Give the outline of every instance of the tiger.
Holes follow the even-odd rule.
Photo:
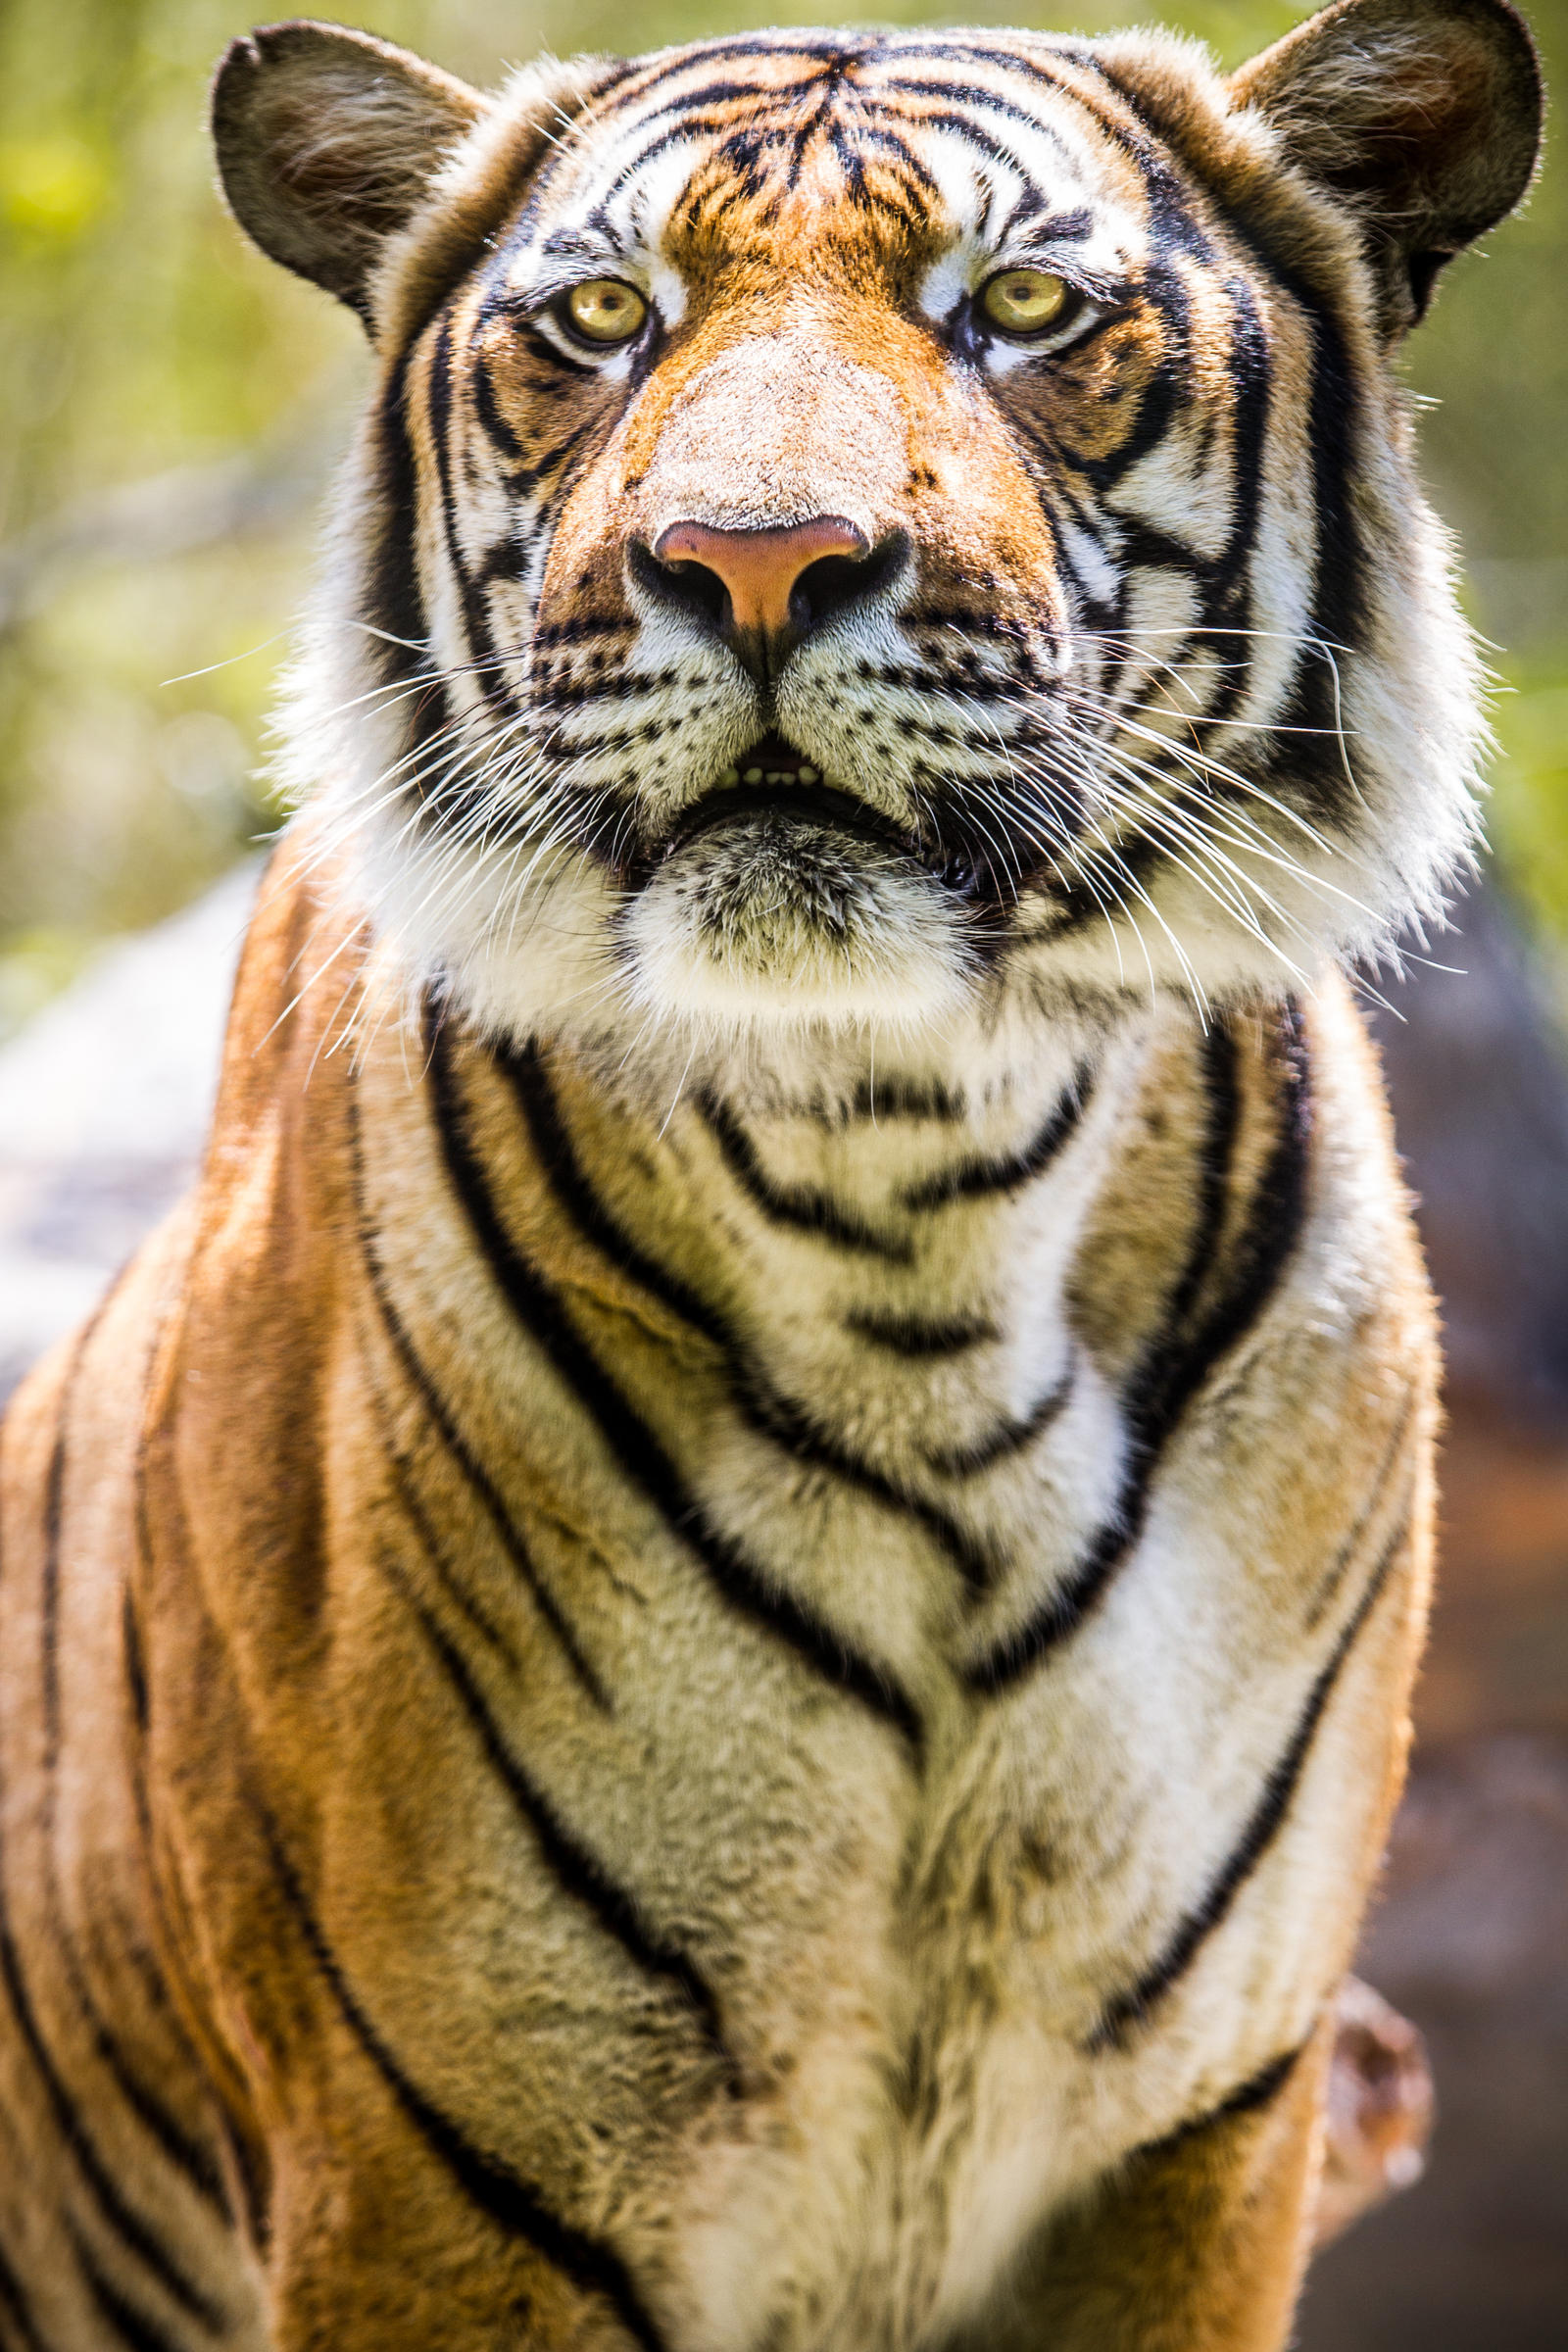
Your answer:
[[[1395,363],[1446,262],[1515,207],[1533,175],[1543,100],[1530,33],[1505,0],[1338,0],[1234,73],[1164,33],[788,29],[525,68],[490,97],[368,34],[292,21],[233,43],[212,100],[221,185],[256,244],[358,312],[375,357],[283,723],[295,812],[272,856],[241,961],[209,1148],[195,1190],[11,1404],[0,1462],[0,2347],[19,2352],[1278,2352],[1290,2336],[1314,2219],[1333,2017],[1400,1782],[1432,1563],[1436,1320],[1353,981],[1442,908],[1476,839],[1480,688]]]

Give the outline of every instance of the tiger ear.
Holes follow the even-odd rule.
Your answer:
[[[1384,330],[1393,338],[1424,316],[1440,267],[1513,209],[1529,187],[1540,146],[1544,98],[1537,54],[1525,22],[1508,0],[1337,0],[1244,67],[1230,80],[1233,99],[1268,117],[1280,132],[1286,153],[1305,174],[1348,202],[1357,215],[1382,287]]]
[[[261,28],[231,43],[216,74],[212,97],[213,135],[224,193],[239,223],[269,257],[337,295],[370,323],[369,281],[388,239],[409,222],[447,153],[491,111],[489,100],[422,59],[361,32],[305,20]]]

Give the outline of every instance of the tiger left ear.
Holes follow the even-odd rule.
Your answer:
[[[1392,340],[1424,316],[1441,266],[1513,209],[1530,184],[1540,147],[1544,97],[1536,49],[1524,21],[1508,0],[1338,0],[1240,70],[1229,82],[1235,103],[1255,109],[1275,123],[1291,161],[1355,211],[1379,279],[1384,330]]]
[[[264,27],[230,44],[215,77],[212,100],[213,136],[224,192],[240,224],[268,256],[338,296],[370,324],[370,284],[386,243],[414,216],[445,157],[491,110],[489,100],[426,61],[368,35],[335,25],[298,20]]]

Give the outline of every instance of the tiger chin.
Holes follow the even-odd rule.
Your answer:
[[[1533,173],[1542,99],[1529,33],[1504,0],[1341,0],[1234,74],[1161,34],[792,30],[526,69],[491,97],[368,35],[294,21],[234,43],[214,84],[217,157],[232,211],[263,250],[355,308],[376,359],[285,721],[298,811],[270,869],[243,956],[208,1157],[193,1195],[15,1398],[0,1434],[0,2344],[29,2352],[1280,2352],[1315,2227],[1336,2005],[1401,1777],[1431,1562],[1435,1318],[1347,965],[1435,916],[1475,834],[1476,672],[1392,361],[1450,257],[1508,214]]]

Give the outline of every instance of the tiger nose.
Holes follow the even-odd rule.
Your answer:
[[[792,526],[753,530],[717,528],[687,520],[676,521],[662,531],[651,550],[655,561],[680,586],[692,592],[744,657],[783,647],[828,612],[860,584],[845,568],[862,565],[870,551],[868,538],[856,525],[839,516],[818,516]],[[819,564],[825,568],[808,582],[805,576]]]

